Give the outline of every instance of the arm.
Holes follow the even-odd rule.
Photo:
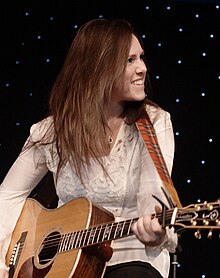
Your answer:
[[[0,269],[7,269],[5,263],[5,257],[10,241],[12,232],[15,226],[17,220],[22,209],[24,203],[26,199],[33,189],[39,182],[48,170],[45,162],[45,157],[40,147],[33,147],[21,153],[10,169],[2,183],[0,187]]]

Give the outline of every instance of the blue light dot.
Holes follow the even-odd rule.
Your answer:
[[[197,203],[201,203],[201,199],[199,199],[201,198],[197,199]]]
[[[178,263],[177,266],[177,268],[180,268],[181,266],[182,265]]]
[[[52,15],[50,18],[50,21],[53,21],[54,19],[54,17]]]
[[[219,5],[216,5],[216,9],[219,9]]]
[[[78,27],[78,25],[76,23],[74,26],[74,29],[77,29]]]
[[[15,63],[16,63],[16,65],[20,64],[20,61],[17,60]]]
[[[204,92],[202,92],[201,95],[203,97],[207,94]]]
[[[162,47],[160,46],[163,44],[159,43],[157,45],[158,47]]]
[[[178,60],[178,64],[181,64],[183,62],[180,60]]]
[[[205,160],[202,160],[201,163],[202,164],[204,165],[205,164]]]
[[[187,183],[190,184],[191,182],[191,180],[189,179],[187,179]]]
[[[178,99],[177,97],[176,102],[179,103],[180,101],[179,97]]]
[[[204,278],[207,276],[203,274],[201,277]]]
[[[22,124],[20,122],[15,122],[17,123],[14,125],[19,126]]]
[[[183,28],[179,28],[179,32],[183,32]]]
[[[196,14],[195,17],[198,18],[199,18],[199,14]]]
[[[31,96],[32,98],[33,95],[31,91],[29,94],[29,96]]]
[[[219,81],[220,80],[220,76],[218,76]]]
[[[210,34],[210,38],[214,38],[214,35],[212,34]]]
[[[159,79],[160,78],[158,74],[156,77],[156,79]]]
[[[170,6],[167,6],[167,10],[170,10],[171,9]]]
[[[146,38],[146,35],[142,35],[142,38]]]
[[[103,18],[103,15],[99,15],[99,18]]]
[[[202,56],[205,57],[206,55],[205,51],[204,53],[203,51]]]
[[[42,37],[41,35],[38,35],[37,38],[38,39],[40,40]]]
[[[6,82],[5,87],[9,87],[10,85],[11,84],[7,83]]]
[[[24,42],[22,42],[21,45],[24,46]]]
[[[208,141],[211,143],[213,142],[213,139],[211,138],[210,137]]]
[[[48,59],[47,57],[46,62],[49,63],[50,61],[49,57]]]
[[[29,16],[29,12],[25,12],[25,16]]]
[[[175,135],[178,136],[181,134],[177,131],[176,133],[175,131]]]
[[[146,6],[145,9],[148,10],[151,8],[148,6]]]

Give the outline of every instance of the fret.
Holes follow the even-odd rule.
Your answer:
[[[95,229],[96,228],[92,227],[88,230],[88,236],[87,245],[89,245],[93,244],[94,239]]]
[[[86,229],[85,231],[84,229],[83,240],[81,247],[84,247],[88,244],[86,242],[88,238],[88,229]]]
[[[134,232],[131,231],[132,224],[134,223],[134,219],[132,219],[128,222],[130,222],[128,228],[127,235],[129,235]]]
[[[111,233],[111,229],[108,223],[107,225],[106,223],[105,228],[103,232],[102,241],[106,241],[108,239],[109,235],[110,231]]]
[[[118,226],[120,222],[116,222],[118,223],[115,223],[114,228],[114,234],[113,238],[115,239],[117,236]]]
[[[67,249],[67,248],[69,241],[69,234],[66,234],[65,237],[65,239],[63,243],[63,251],[66,251]]]
[[[130,234],[131,228],[133,222],[132,218],[131,220],[126,220],[126,222],[124,228],[124,236],[126,236]]]
[[[116,223],[112,222],[111,226],[109,228],[110,231],[107,238],[108,240],[112,239],[112,228],[116,226],[113,225]]]
[[[69,250],[74,249],[74,243],[76,235],[76,232],[72,232],[70,235],[69,249]]]
[[[102,242],[104,238],[105,228],[106,230],[106,224],[103,224],[100,229],[99,234],[99,238],[100,240],[98,241]]]
[[[121,230],[120,236],[121,238],[124,234],[124,229],[126,221],[124,221],[122,225]]]
[[[65,246],[64,250],[65,248],[65,251],[69,250],[70,237],[70,233],[69,232],[66,236],[66,241]]]
[[[80,233],[79,238],[78,248],[82,247],[82,244],[81,243],[84,235],[84,231],[80,231],[79,235]]]
[[[100,224],[99,228],[98,232],[99,230],[97,237],[97,243],[101,241],[100,240],[101,233],[103,229],[103,225],[101,225]]]
[[[96,226],[94,234],[93,243],[98,243],[98,238],[100,230],[100,226]]]
[[[94,244],[96,242],[96,238],[97,226],[93,228],[90,233],[90,240],[91,238],[90,244]]]
[[[62,242],[63,238],[62,240],[63,236],[61,236],[61,237],[58,248],[58,252],[61,252]]]
[[[117,223],[114,235],[114,238],[120,238],[123,233],[124,221],[123,222],[119,222]]]
[[[63,252],[64,250],[65,243],[66,237],[65,233],[63,236],[62,234],[61,244],[60,245],[59,252]]]
[[[81,232],[82,231],[79,231],[76,233],[77,235],[75,242],[74,248],[79,248],[79,243]]]

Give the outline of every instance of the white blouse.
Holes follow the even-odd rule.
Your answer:
[[[155,212],[154,207],[159,204],[151,195],[155,195],[166,204],[169,206],[162,190],[163,185],[152,160],[145,146],[141,136],[134,125],[129,126],[123,122],[120,128],[117,138],[109,155],[103,158],[103,163],[108,176],[104,175],[102,167],[97,163],[91,160],[91,169],[83,171],[83,177],[84,183],[82,184],[68,163],[62,170],[55,185],[56,191],[59,198],[58,206],[61,206],[73,199],[82,196],[86,196],[93,202],[100,205],[114,214],[116,221],[138,217],[146,213],[151,214]],[[32,147],[32,148],[19,155],[6,176],[0,187],[0,268],[5,268],[4,258],[10,241],[11,234],[26,198],[47,172],[49,169],[55,175],[57,168],[58,162],[57,158],[52,158],[53,149],[51,144]],[[135,236],[131,236],[113,241],[112,243],[113,251],[113,255],[107,265],[111,265],[136,260],[148,262],[160,272],[163,277],[168,277],[169,273],[170,261],[169,252],[174,252],[177,242],[177,238],[172,229],[167,229],[168,240],[160,246],[156,247],[148,247],[141,243]],[[174,154],[174,139],[172,125],[169,113],[159,108],[147,106],[147,111],[154,126],[163,155],[170,173],[171,172]],[[31,127],[30,136],[33,140],[40,139],[44,134],[52,120],[51,116]]]

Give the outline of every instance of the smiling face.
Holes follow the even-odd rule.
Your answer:
[[[144,52],[136,36],[132,35],[132,39],[130,48],[129,52],[129,56],[127,61],[127,65],[125,70],[123,84],[122,89],[117,87],[114,87],[114,89],[111,95],[111,100],[114,101],[118,102],[131,101],[140,101],[144,99],[145,97],[145,84],[144,86],[147,69],[143,59]]]

